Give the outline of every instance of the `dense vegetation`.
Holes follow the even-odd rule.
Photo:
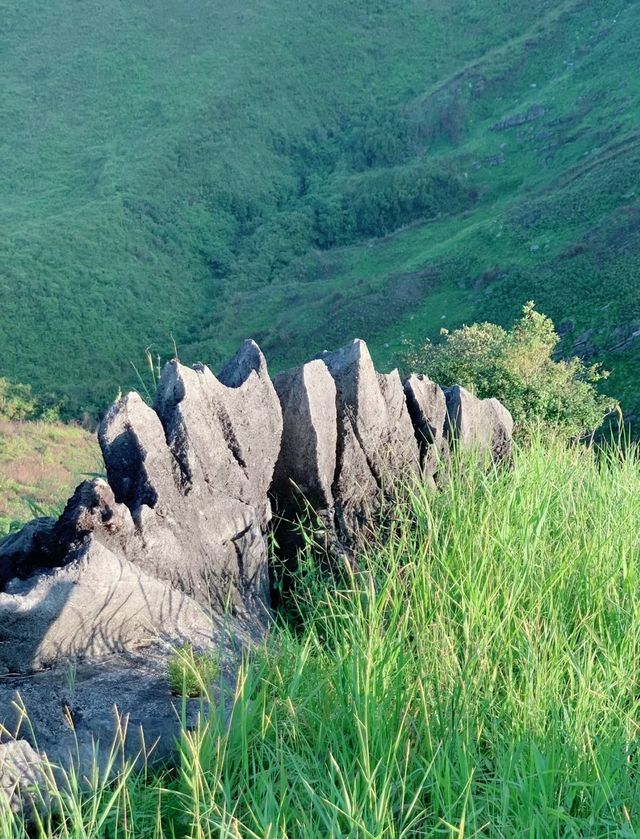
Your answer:
[[[508,330],[491,323],[472,324],[450,332],[443,328],[441,342],[409,347],[405,355],[407,369],[424,371],[435,381],[444,386],[460,384],[482,398],[497,398],[511,411],[515,424],[515,434],[521,438],[542,432],[548,437],[558,435],[567,439],[578,439],[599,429],[606,417],[618,408],[614,400],[597,392],[596,385],[609,376],[598,364],[586,365],[580,358],[560,359],[554,357],[560,339],[551,320],[535,310],[534,303],[525,304],[521,318]]]
[[[102,2],[11,0],[3,5],[2,172],[0,183],[0,376],[31,384],[38,398],[53,393],[68,416],[101,410],[120,388],[136,382],[128,361],[142,362],[147,345],[166,358],[176,338],[181,358],[219,363],[247,333],[258,338],[276,368],[358,335],[370,341],[378,364],[393,364],[405,338],[436,338],[441,327],[482,319],[507,325],[531,297],[563,328],[562,351],[601,359],[612,372],[610,389],[630,411],[640,400],[631,371],[640,351],[640,307],[635,268],[640,240],[640,205],[637,194],[640,100],[640,4],[635,0],[540,0],[528,4],[491,0],[414,0],[317,4],[304,0]]]
[[[640,612],[638,565],[640,471],[637,451],[601,453],[581,446],[541,445],[535,441],[517,451],[514,469],[487,473],[468,463],[437,496],[419,489],[396,505],[390,530],[360,557],[360,571],[334,584],[317,572],[310,557],[303,558],[295,596],[265,648],[246,661],[238,680],[231,716],[213,705],[200,728],[184,732],[178,770],[155,776],[123,772],[111,787],[96,779],[95,790],[60,798],[60,815],[44,832],[61,837],[310,837],[635,836],[640,818],[638,751]],[[7,816],[0,816],[0,836],[20,836],[19,827]]]

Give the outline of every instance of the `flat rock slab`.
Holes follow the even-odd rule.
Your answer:
[[[72,667],[51,669],[27,676],[0,676],[0,739],[25,739],[55,766],[73,769],[90,780],[94,767],[95,756],[102,771],[107,768],[111,751],[116,750],[116,767],[121,767],[123,759],[150,766],[158,765],[174,759],[176,740],[180,735],[183,716],[186,728],[194,727],[207,706],[200,698],[184,699],[172,695],[166,673],[166,658],[161,651],[149,651],[143,656],[118,656],[95,662],[82,662]],[[227,660],[212,688],[213,697],[219,699],[222,694],[233,695],[237,665]]]

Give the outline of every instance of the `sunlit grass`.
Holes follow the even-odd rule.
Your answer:
[[[319,577],[310,556],[301,558],[301,580],[288,604],[288,621],[282,615],[267,644],[243,663],[234,695],[206,714],[198,729],[183,734],[178,769],[161,776],[130,776],[87,795],[78,788],[46,831],[57,836],[186,836],[195,837],[634,836],[640,819],[638,760],[640,617],[638,574],[640,467],[636,450],[604,452],[535,442],[516,452],[514,468],[486,473],[470,464],[454,469],[451,482],[437,495],[415,490],[394,506],[383,540],[374,540],[360,557],[358,572],[344,571],[338,582]],[[0,836],[18,835],[20,830],[5,823]]]

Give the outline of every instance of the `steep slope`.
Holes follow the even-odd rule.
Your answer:
[[[150,343],[164,357],[176,339],[182,360],[218,363],[247,333],[259,338],[274,367],[299,361],[317,343],[334,346],[356,333],[369,340],[379,363],[390,363],[405,337],[436,336],[439,328],[482,317],[507,321],[532,296],[566,331],[565,346],[603,355],[614,368],[613,389],[631,405],[638,398],[628,372],[639,352],[632,336],[640,327],[640,304],[635,290],[640,204],[636,195],[640,105],[640,3],[621,0],[511,4],[497,0],[406,0],[395,2],[313,4],[307,1],[145,0],[91,4],[53,0],[43,8],[32,0],[10,0],[3,12],[3,64],[9,83],[1,92],[2,146],[0,277],[0,373],[66,398],[68,413],[97,409],[134,378],[130,366]]]

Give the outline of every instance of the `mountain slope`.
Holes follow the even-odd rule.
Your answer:
[[[640,102],[640,3],[622,0],[512,4],[498,0],[416,0],[318,5],[302,0],[223,2],[157,0],[89,2],[10,0],[3,6],[2,61],[9,83],[0,94],[1,141],[0,373],[65,399],[68,414],[99,410],[118,388],[136,384],[130,362],[139,362],[147,345],[166,357],[174,337],[182,360],[219,363],[247,333],[258,338],[276,367],[297,361],[320,343],[329,347],[358,334],[370,341],[378,362],[392,364],[405,338],[435,337],[440,327],[480,318],[507,322],[530,297],[564,327],[563,349],[600,356],[615,370],[610,387],[633,410],[640,396],[630,373],[640,354],[640,304],[635,279],[640,231],[640,202],[637,192]]]

